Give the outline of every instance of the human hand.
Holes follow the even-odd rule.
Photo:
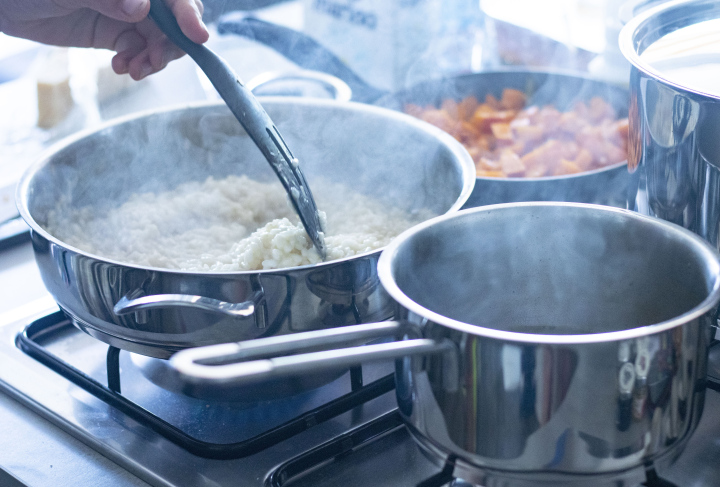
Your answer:
[[[117,52],[112,61],[112,69],[119,74],[129,73],[136,81],[164,68],[170,61],[181,57],[184,53],[168,39],[147,16],[150,6],[150,0],[0,0],[0,32],[48,44],[72,47],[88,47],[113,50]],[[165,1],[174,14],[182,31],[195,43],[204,43],[210,36],[201,18],[203,7],[201,0],[153,0]]]

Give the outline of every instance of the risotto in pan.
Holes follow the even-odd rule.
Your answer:
[[[280,183],[262,183],[243,176],[230,176],[221,180],[210,178],[203,182],[186,183],[169,192],[137,194],[122,205],[108,212],[99,212],[90,207],[78,209],[61,204],[49,214],[47,230],[62,241],[83,251],[124,263],[188,271],[224,272],[284,268],[317,263],[321,260],[289,202]],[[412,215],[355,192],[342,185],[326,183],[313,186],[315,199],[325,219],[327,260],[335,260],[371,251],[385,246],[402,231],[432,215]]]

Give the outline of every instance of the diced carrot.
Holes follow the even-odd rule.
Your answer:
[[[480,157],[476,163],[476,167],[478,170],[495,171],[500,171],[501,167],[500,161],[494,160],[488,157]]]
[[[558,126],[558,130],[565,133],[574,135],[580,132],[589,125],[585,118],[581,118],[578,113],[574,112],[566,112],[562,114]]]
[[[542,177],[546,176],[548,171],[547,167],[541,164],[539,164],[527,169],[525,177],[529,178],[533,178]]]
[[[555,132],[558,130],[562,116],[561,112],[554,107],[546,106],[541,109],[538,114],[538,119],[537,123],[545,129],[545,131],[550,133]]]
[[[572,160],[576,158],[581,147],[573,140],[559,140],[560,153],[561,157],[570,160]]]
[[[468,145],[472,143],[480,137],[480,133],[475,126],[467,122],[459,121],[454,127],[454,131],[452,134],[457,140],[466,145]]]
[[[580,101],[575,104],[575,105],[572,111],[576,113],[579,118],[584,119],[588,119],[589,117],[589,111],[587,106],[584,102]]]
[[[504,139],[500,139],[494,138],[494,150],[497,151],[511,150],[517,154],[525,154],[527,151],[523,142],[519,141]]]
[[[440,109],[448,114],[452,119],[456,120],[460,120],[459,113],[458,104],[455,100],[451,99],[446,99],[442,101]]]
[[[488,155],[489,151],[480,146],[476,145],[472,145],[470,146],[465,146],[468,152],[477,165],[480,160]]]
[[[521,141],[525,143],[533,143],[539,141],[544,137],[545,133],[543,127],[535,125],[518,125],[510,124],[513,131],[513,138],[516,140]]]
[[[478,99],[474,96],[468,96],[463,99],[458,105],[458,115],[460,119],[466,121],[470,119],[479,105]]]
[[[561,159],[559,164],[555,168],[552,175],[558,176],[578,173],[582,171],[578,165],[575,162],[564,159]]]
[[[477,170],[476,173],[477,177],[503,178],[507,176],[501,171],[493,171]]]
[[[627,160],[627,150],[619,147],[610,143],[606,143],[604,152],[602,156],[598,161],[601,166],[615,164]]]
[[[562,152],[560,144],[557,140],[549,140],[539,146],[523,156],[522,159],[526,167],[541,166],[547,167],[551,165],[554,166],[562,156]]]
[[[509,123],[504,122],[502,123],[493,123],[490,125],[491,131],[494,136],[499,139],[508,140],[512,140],[512,132],[511,127]]]
[[[422,115],[424,111],[423,107],[420,106],[415,104],[406,104],[403,109],[404,112],[417,118],[422,118]]]
[[[487,94],[485,98],[485,104],[489,107],[494,110],[500,110],[502,107],[501,103],[491,94]]]
[[[520,110],[525,106],[527,99],[526,95],[522,92],[518,90],[514,89],[507,88],[503,90],[500,102],[500,104],[504,109],[515,110]]]
[[[478,108],[475,112],[469,122],[474,125],[483,133],[491,133],[491,125],[494,123],[509,123],[515,116],[516,112],[512,111],[492,111],[488,112],[487,110]]]
[[[578,102],[571,111],[562,112],[550,105],[541,107],[535,106],[525,107],[526,95],[518,90],[505,89],[500,100],[489,94],[483,104],[472,95],[457,101],[453,99],[443,100],[440,108],[410,104],[405,106],[405,111],[438,127],[456,138],[465,146],[475,162],[478,177],[540,177],[554,174],[559,175],[584,171],[626,160],[628,145],[628,119],[617,120],[612,106],[600,97],[591,99],[586,103]]]
[[[505,150],[501,152],[500,161],[499,161],[503,172],[510,177],[519,177],[524,175],[526,168],[521,158],[514,152],[510,150]]]
[[[588,127],[584,129],[576,135],[576,140],[579,145],[589,151],[592,155],[594,165],[601,165],[605,158],[604,154],[607,141],[603,138],[601,130],[596,126],[592,127]]]
[[[593,156],[588,150],[583,148],[579,150],[578,154],[575,159],[574,162],[582,171],[590,169],[593,161]]]
[[[455,125],[458,123],[451,118],[450,118],[447,113],[441,110],[426,110],[422,115],[421,119],[436,126],[441,129],[449,132],[454,129]]]
[[[476,141],[477,145],[489,151],[494,149],[495,143],[495,138],[490,135],[484,134],[480,134]]]
[[[615,111],[612,106],[600,97],[596,96],[591,99],[588,104],[589,112],[590,119],[597,122],[607,118],[612,119],[616,118]]]

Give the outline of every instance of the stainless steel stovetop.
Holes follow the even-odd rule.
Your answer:
[[[363,367],[361,387],[357,376],[346,373],[322,386],[293,395],[227,402],[195,399],[158,387],[142,373],[143,360],[127,352],[119,352],[121,398],[116,397],[112,367],[108,389],[108,347],[71,326],[48,296],[0,313],[0,392],[0,421],[9,419],[33,423],[22,427],[6,424],[4,438],[0,443],[0,466],[33,487],[48,485],[94,485],[217,486],[414,486],[441,473],[439,468],[424,457],[396,416],[390,364]],[[670,468],[657,474],[679,486],[720,486],[720,394],[708,390],[703,418],[680,459]],[[19,269],[4,265],[0,255],[0,290],[13,285],[1,277],[17,277]],[[52,442],[62,442],[65,454],[57,454],[58,448],[45,450]],[[81,442],[58,438],[58,428]],[[53,468],[64,471],[61,484],[51,473]],[[55,370],[55,357],[71,366]],[[713,363],[720,364],[720,348],[713,351]],[[46,450],[58,456],[42,457]],[[148,415],[160,421],[145,422]],[[32,266],[23,269],[32,274]]]

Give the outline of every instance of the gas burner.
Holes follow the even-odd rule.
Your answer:
[[[381,483],[401,487],[478,487],[477,474],[469,476],[461,460],[438,463],[442,456],[430,455],[415,441],[397,411],[391,363],[347,373],[323,385],[287,395],[263,398],[256,403],[191,397],[168,386],[158,387],[142,359],[111,347],[76,329],[55,306],[37,319],[22,314],[0,326],[0,389],[137,477],[154,486],[175,487],[208,483],[219,486],[311,487],[367,487]],[[682,485],[714,485],[719,471],[714,460],[720,453],[720,394],[711,391],[706,397],[705,415],[680,457],[672,466],[648,466],[636,483],[612,484],[639,487],[670,487],[674,481]],[[498,477],[491,483],[483,480],[484,487],[515,487],[507,478]]]

